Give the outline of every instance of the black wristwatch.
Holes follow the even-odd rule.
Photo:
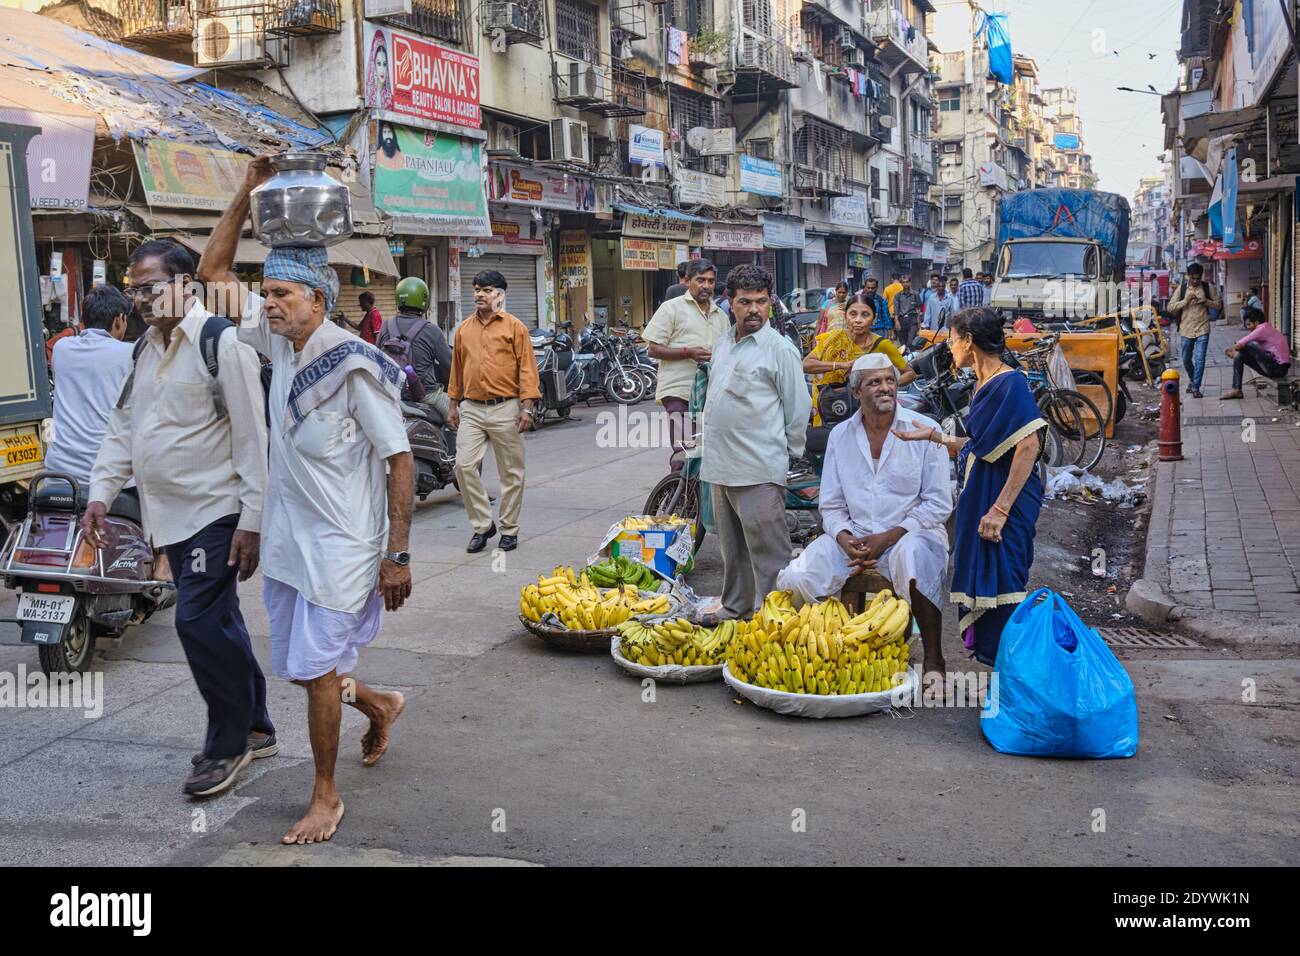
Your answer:
[[[387,551],[383,554],[385,559],[393,563],[404,567],[409,565],[410,559],[410,555],[409,551]]]

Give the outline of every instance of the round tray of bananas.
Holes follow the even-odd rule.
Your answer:
[[[520,592],[520,621],[529,632],[559,649],[589,653],[604,653],[609,639],[618,625],[630,620],[634,614],[643,615],[666,614],[673,608],[672,600],[666,595],[642,592],[629,585],[617,588],[601,589],[594,585],[585,574],[580,575],[570,567],[557,567],[550,576],[542,575],[536,583],[524,585]]]
[[[736,621],[722,621],[714,629],[692,624],[683,618],[657,620],[653,623],[631,620],[620,625],[610,642],[610,653],[616,664],[633,676],[683,684],[722,680],[723,661],[735,632]]]
[[[886,711],[910,701],[917,677],[909,666],[910,606],[886,590],[880,592],[862,614],[852,617],[838,600],[804,605],[797,613],[779,591],[769,595],[759,613],[749,621],[738,624],[727,654],[722,678],[736,692],[757,705],[782,714],[815,718],[848,717]]]

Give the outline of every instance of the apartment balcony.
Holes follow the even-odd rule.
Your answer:
[[[908,135],[908,145],[909,153],[913,166],[929,174],[933,165],[935,158],[933,140],[929,137],[914,133]]]
[[[270,0],[267,5],[267,32],[274,35],[287,36],[309,36],[340,32],[341,26],[338,0]],[[457,0],[413,0],[413,10],[423,7],[436,15],[440,12],[449,20],[457,15],[459,5]]]
[[[800,195],[812,197],[839,197],[852,195],[852,191],[848,186],[844,175],[837,171],[815,167],[801,163],[794,167],[793,185],[795,192]]]
[[[607,63],[590,63],[564,56],[552,54],[555,102],[578,110],[608,117],[626,117],[646,115],[647,84],[644,76]]]
[[[118,0],[123,42],[138,46],[174,43],[188,43],[193,37],[194,29],[193,0]]]
[[[743,32],[735,49],[733,96],[750,97],[798,86],[798,75],[791,48],[782,37],[762,35],[748,30]]]
[[[646,39],[649,35],[645,5],[641,0],[615,0],[610,9],[610,30],[620,32],[628,39]]]
[[[903,64],[905,73],[915,72],[911,67],[929,73],[929,45],[926,36],[914,25],[908,24],[893,0],[868,0],[865,12],[868,31],[872,37],[881,47],[881,57],[888,70]]]

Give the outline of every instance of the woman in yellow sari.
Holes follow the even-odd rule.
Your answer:
[[[859,292],[849,297],[844,306],[847,330],[834,329],[817,335],[815,347],[803,361],[803,371],[814,376],[812,398],[814,415],[813,426],[818,428],[822,424],[818,402],[820,387],[842,384],[846,381],[854,361],[863,355],[872,352],[880,352],[888,356],[899,372],[898,385],[904,385],[916,378],[916,373],[910,369],[895,345],[890,340],[871,332],[875,314],[871,297]]]

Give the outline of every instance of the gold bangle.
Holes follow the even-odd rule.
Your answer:
[[[1009,511],[1000,507],[995,501],[991,506],[992,510],[994,510],[1009,518]]]

